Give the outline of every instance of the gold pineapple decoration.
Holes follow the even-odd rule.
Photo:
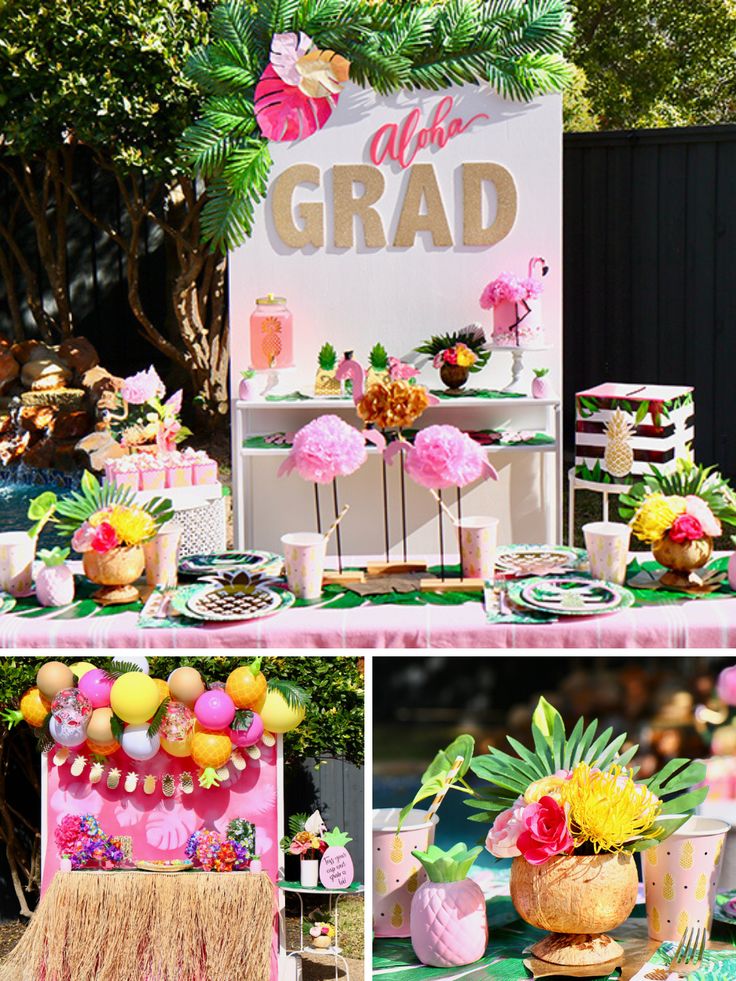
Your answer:
[[[698,879],[695,894],[696,900],[701,901],[705,899],[707,890],[707,876],[702,872]]]
[[[318,360],[318,368],[315,381],[315,395],[336,396],[341,395],[341,385],[336,376],[337,355],[333,344],[325,343],[319,351]]]
[[[385,895],[387,888],[385,873],[380,868],[376,870],[375,883],[375,890],[378,895]]]
[[[725,838],[721,837],[719,841],[716,849],[715,858],[715,865],[718,866],[720,860],[724,845]]]
[[[683,910],[680,914],[678,918],[677,925],[677,934],[682,935],[688,927],[688,920],[689,920],[687,911]]]
[[[621,409],[616,409],[612,416],[605,426],[605,433],[607,440],[604,457],[605,468],[613,477],[620,478],[627,476],[631,471],[634,461],[634,454],[630,442],[636,427],[629,422]]]
[[[672,875],[668,873],[664,876],[663,893],[663,898],[669,901],[674,899],[674,884]]]
[[[652,927],[655,933],[659,933],[661,929],[661,920],[660,915],[658,910],[655,906],[652,911]]]
[[[282,340],[281,336],[282,322],[278,317],[272,316],[264,318],[261,325],[262,336],[261,347],[269,366],[273,366],[282,351]]]
[[[391,923],[394,928],[398,928],[402,926],[403,922],[403,912],[401,907],[397,902],[393,908],[391,918]]]
[[[681,850],[679,862],[681,868],[686,870],[692,868],[693,864],[693,844],[687,840],[683,845]]]
[[[651,866],[656,866],[658,861],[657,852],[657,848],[651,848],[644,852],[644,857],[647,863]]]
[[[403,847],[401,839],[397,834],[393,840],[390,856],[391,861],[395,864],[400,864],[403,860],[404,856],[403,851]]]
[[[415,869],[410,875],[407,881],[407,891],[411,894],[415,893],[419,887],[418,873],[419,869]]]

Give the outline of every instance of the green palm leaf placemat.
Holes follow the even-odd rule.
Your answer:
[[[664,568],[652,559],[646,560],[634,559],[629,565],[627,571],[627,586],[635,596],[637,606],[648,605],[680,604],[696,600],[723,599],[727,597],[736,598],[736,592],[730,588],[726,577],[717,589],[710,593],[702,594],[687,594],[657,586],[655,581],[665,572]],[[706,567],[707,572],[727,572],[729,556],[720,556],[709,563]],[[633,578],[644,582],[648,580],[653,584],[642,587],[630,585]]]
[[[528,397],[521,393],[503,391],[486,389],[472,389],[462,393],[462,397],[476,398],[484,400],[515,399]],[[454,400],[459,396],[448,395],[445,390],[437,389],[438,390],[431,389],[431,394],[443,400]]]
[[[75,576],[75,601],[67,607],[53,608],[41,607],[34,595],[19,599],[10,614],[24,619],[73,620],[111,616],[126,612],[140,612],[143,604],[139,601],[123,605],[101,606],[92,599],[92,595],[100,587],[81,576]]]

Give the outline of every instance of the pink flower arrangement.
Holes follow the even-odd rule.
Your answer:
[[[521,855],[517,845],[518,839],[525,827],[523,821],[525,806],[523,798],[519,797],[512,807],[498,814],[487,836],[485,846],[488,851],[497,858],[513,858]]]
[[[483,448],[465,433],[453,426],[445,425],[434,425],[418,432],[412,445],[406,451],[406,472],[417,483],[430,489],[442,489],[452,487],[463,487],[480,478],[497,478],[497,473],[491,465]]]
[[[165,394],[165,386],[152,365],[147,371],[143,371],[124,379],[121,389],[121,395],[124,400],[131,405],[141,405],[155,398],[162,398]]]
[[[705,533],[699,520],[687,512],[678,516],[674,521],[669,531],[669,536],[672,541],[681,543],[700,540],[705,537]]]
[[[536,299],[542,294],[544,286],[543,282],[530,276],[520,279],[512,273],[503,273],[495,279],[488,283],[481,294],[480,305],[483,309],[491,309],[504,302],[519,303]]]
[[[350,475],[366,462],[367,456],[364,435],[335,415],[325,415],[312,420],[295,434],[291,450],[278,472],[279,477],[295,471],[304,479],[323,484],[329,483],[337,477]]]
[[[402,361],[396,357],[390,356],[388,360],[388,373],[390,380],[412,380],[419,376],[419,370],[412,365]]]
[[[522,821],[524,828],[519,835],[516,843],[520,853],[530,865],[542,864],[552,857],[561,854],[570,854],[574,848],[574,842],[568,826],[565,809],[552,796],[543,796],[539,802],[530,804],[525,807]]]
[[[715,537],[721,535],[721,523],[713,514],[710,508],[704,500],[694,495],[690,495],[686,497],[686,514],[697,520],[701,527],[704,535]]]

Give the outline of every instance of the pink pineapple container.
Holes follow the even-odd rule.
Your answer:
[[[218,478],[218,465],[216,461],[212,460],[208,460],[204,462],[195,462],[192,468],[193,477],[192,483],[196,485],[204,485],[216,483]]]
[[[166,482],[166,471],[162,466],[153,468],[142,470],[140,476],[140,490],[155,490],[164,489]]]
[[[435,831],[439,819],[437,815],[429,816],[428,812],[417,809],[410,811],[398,832],[400,808],[373,810],[373,869],[374,883],[373,916],[374,932],[377,937],[396,937],[407,938],[411,936],[410,917],[411,904],[414,893],[427,878],[424,869],[412,854],[413,850],[425,851],[434,843]]]

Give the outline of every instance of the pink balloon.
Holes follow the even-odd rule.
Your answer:
[[[79,680],[78,685],[79,690],[88,697],[94,708],[106,707],[110,707],[110,694],[114,681],[107,677],[106,672],[101,669],[93,669],[84,674]]]
[[[207,690],[199,696],[194,706],[194,713],[199,723],[206,728],[217,730],[227,728],[234,719],[236,709],[235,704],[230,696],[224,690]]]
[[[240,716],[251,715],[252,719],[249,727],[240,729],[231,728],[229,734],[233,745],[243,748],[254,745],[260,740],[264,732],[264,725],[260,715],[250,710],[242,710],[237,714]]]

